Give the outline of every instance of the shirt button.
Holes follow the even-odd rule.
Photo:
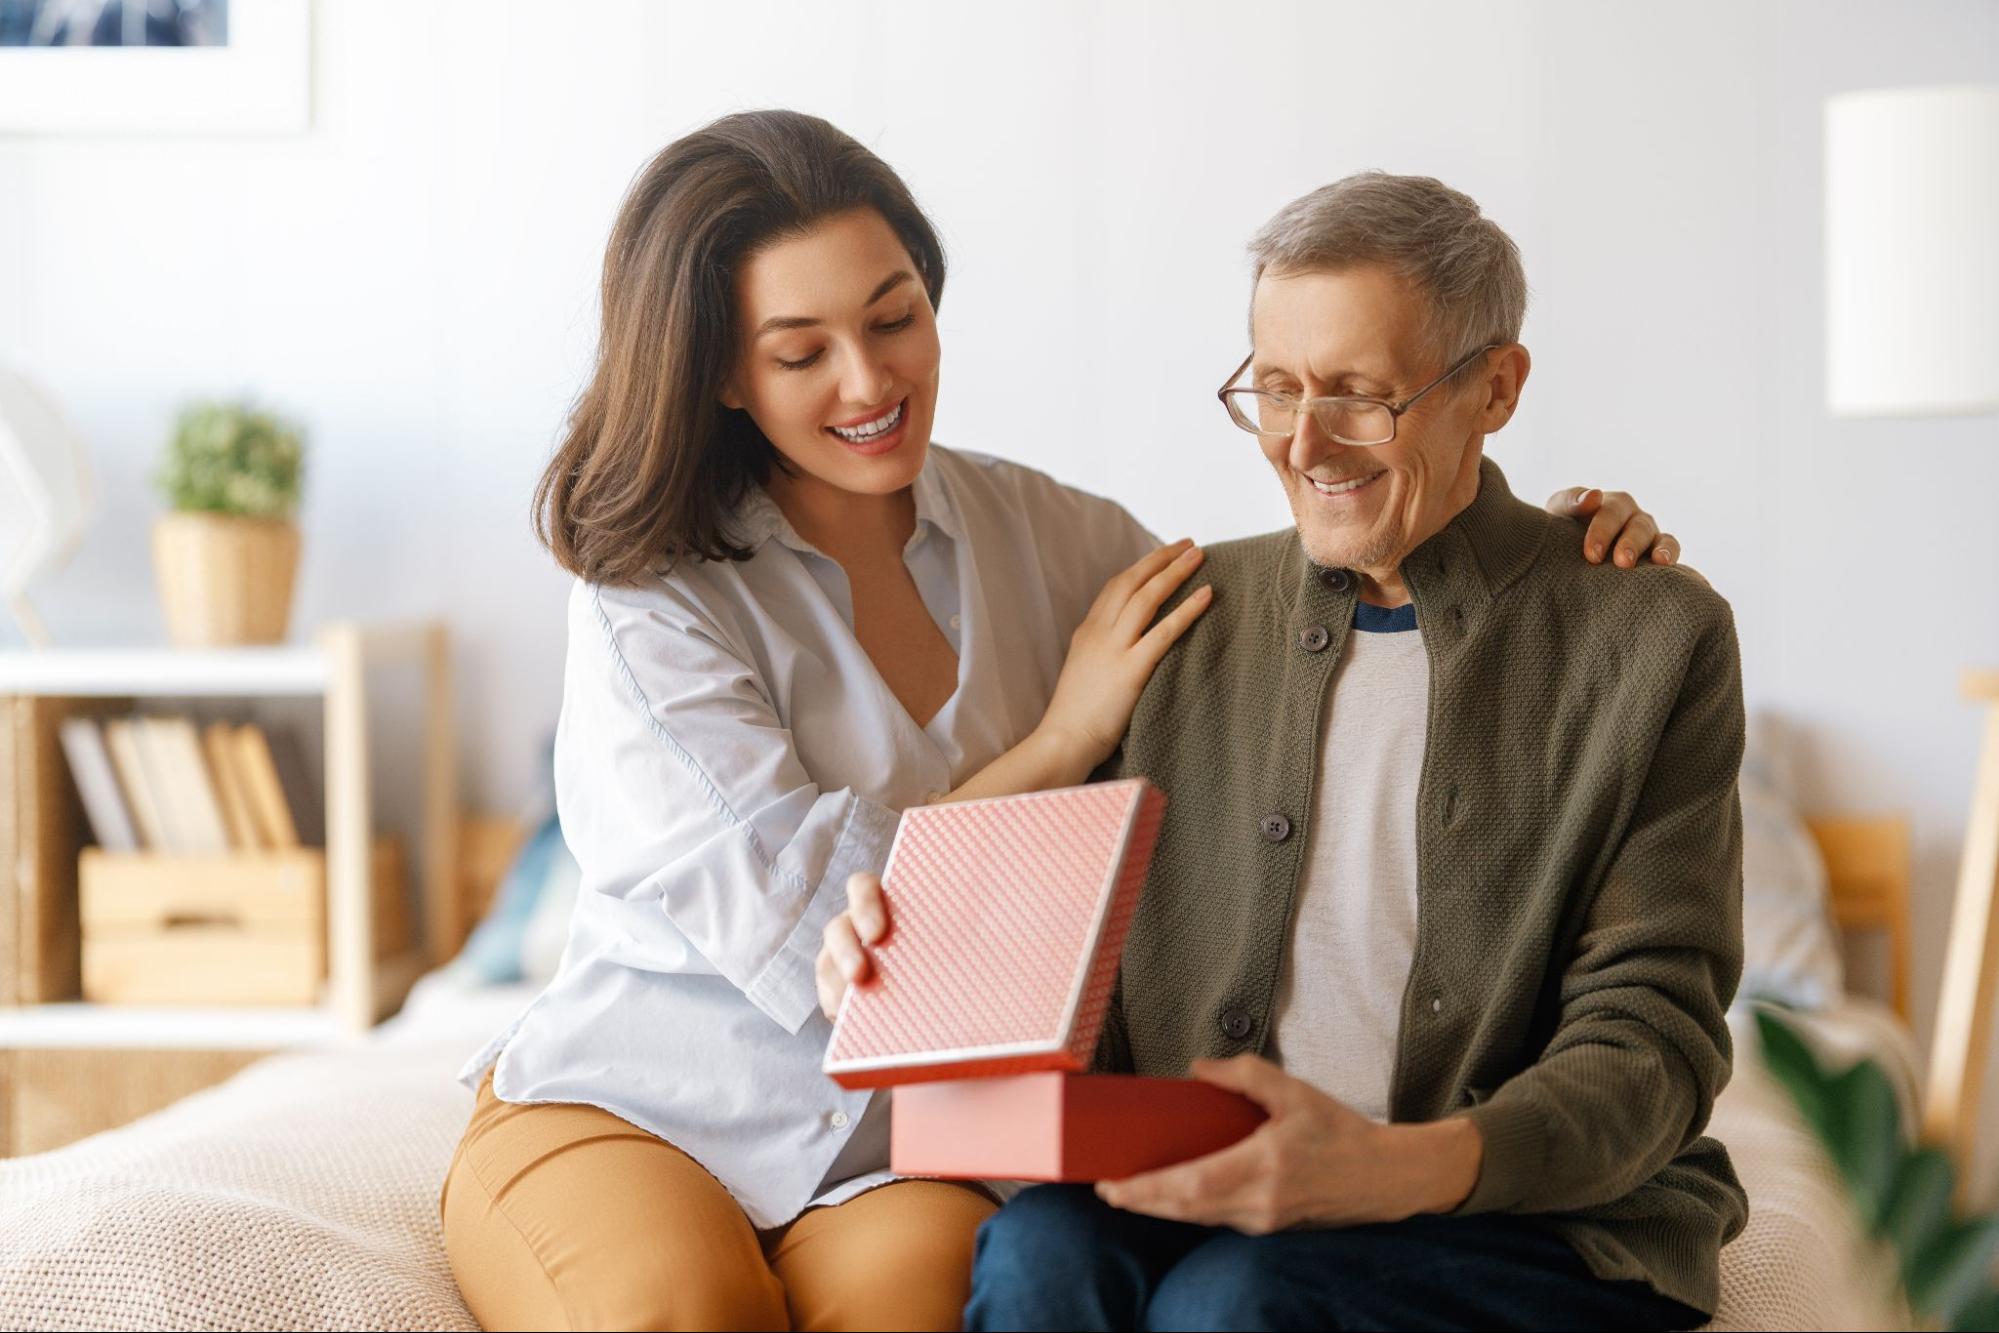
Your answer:
[[[1329,645],[1330,635],[1323,625],[1312,625],[1300,631],[1298,638],[1299,644],[1306,652],[1315,654],[1324,650]]]
[[[1290,820],[1281,814],[1274,813],[1263,817],[1259,825],[1260,831],[1265,840],[1274,844],[1283,842],[1291,832]]]
[[[1443,1006],[1443,1002],[1441,996],[1433,996],[1430,1007],[1433,1014],[1439,1014]]]
[[[1253,1021],[1247,1012],[1239,1008],[1233,1007],[1224,1011],[1221,1020],[1222,1031],[1231,1039],[1240,1041],[1248,1037],[1254,1028]]]
[[[1351,584],[1351,577],[1345,569],[1321,569],[1318,574],[1319,580],[1324,588],[1335,593],[1345,592]]]
[[[844,1129],[850,1122],[849,1117],[844,1111],[835,1111],[829,1117],[829,1122],[834,1129]]]
[[[952,629],[956,630],[962,628],[962,616],[958,614],[953,614],[949,619],[949,624]]]

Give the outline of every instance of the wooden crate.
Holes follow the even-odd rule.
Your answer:
[[[310,848],[213,856],[113,853],[90,847],[79,857],[82,993],[87,1001],[112,1004],[212,1004],[301,1005],[318,1003],[326,976],[326,873],[324,849]],[[373,841],[371,863],[374,951],[378,959],[402,955],[411,947],[400,841],[384,836]]]

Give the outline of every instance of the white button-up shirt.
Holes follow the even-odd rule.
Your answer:
[[[817,1010],[814,970],[824,925],[845,906],[848,875],[883,868],[901,810],[952,789],[1026,737],[1045,713],[1073,634],[1103,584],[1157,543],[1123,508],[1015,464],[933,446],[914,488],[917,524],[904,556],[925,605],[959,655],[958,688],[928,725],[918,726],[889,690],[854,635],[851,593],[842,567],[799,537],[765,493],[754,491],[737,527],[754,554],[748,561],[686,561],[634,588],[578,583],[570,596],[564,693],[554,755],[558,814],[584,877],[562,962],[551,985],[459,1075],[471,1087],[496,1060],[494,1091],[506,1102],[579,1102],[599,1106],[670,1141],[723,1181],[759,1229],[787,1222],[810,1204],[838,1202],[885,1180],[885,1105],[831,1083],[819,1069],[831,1027]]]

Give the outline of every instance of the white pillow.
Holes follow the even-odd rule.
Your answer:
[[[1770,999],[1796,1008],[1815,1009],[1834,1004],[1843,995],[1844,979],[1839,946],[1828,903],[1826,870],[1817,845],[1779,783],[1784,757],[1774,722],[1762,717],[1753,722],[1739,786],[1743,819],[1743,916],[1745,959],[1738,999]]]

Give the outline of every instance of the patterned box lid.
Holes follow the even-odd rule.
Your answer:
[[[890,911],[890,935],[873,950],[875,977],[849,990],[837,1017],[824,1068],[838,1083],[851,1088],[1039,1070],[1088,1069],[1114,985],[1123,946],[1158,833],[1166,796],[1142,778],[1001,798],[912,808],[903,815],[883,878]]]

